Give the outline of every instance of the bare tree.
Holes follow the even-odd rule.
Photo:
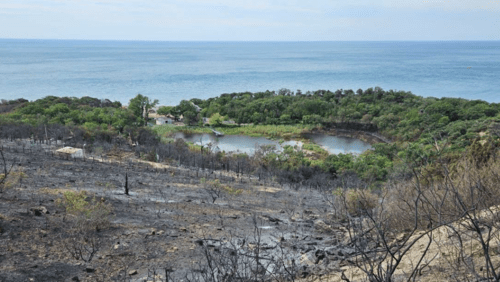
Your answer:
[[[257,216],[253,215],[254,232],[253,236],[247,236],[239,237],[229,232],[229,238],[223,240],[204,238],[197,240],[199,246],[199,250],[202,254],[203,260],[198,267],[193,269],[187,273],[185,280],[191,282],[214,282],[237,281],[294,281],[298,280],[299,266],[295,261],[294,257],[284,246],[281,241],[275,242],[271,245],[264,242],[263,237],[262,230],[259,226]]]
[[[204,189],[212,201],[212,203],[215,203],[215,201],[223,196],[225,191],[223,186],[218,179],[214,180],[208,180],[208,181],[204,178],[202,178],[200,182],[203,184]]]
[[[0,193],[2,193],[4,191],[6,183],[7,183],[7,179],[12,170],[12,169],[14,165],[14,161],[10,166],[10,168],[8,167],[3,150],[3,146],[1,150],[0,148],[0,154],[1,160],[3,167],[3,174],[0,174]]]

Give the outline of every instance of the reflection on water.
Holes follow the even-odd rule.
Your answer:
[[[297,145],[301,146],[301,142],[297,141],[289,141],[283,142],[281,146],[278,141],[270,140],[264,137],[253,137],[241,135],[226,135],[222,137],[217,137],[212,134],[192,134],[176,133],[174,138],[182,138],[197,145],[205,145],[203,146],[211,145],[213,150],[217,151],[217,150],[229,152],[236,152],[245,153],[251,156],[257,148],[262,145],[275,145],[277,150],[282,150],[282,146],[289,145]]]
[[[275,145],[277,150],[281,151],[285,145],[296,145],[300,147],[302,146],[302,142],[298,141],[286,141],[281,144],[277,141],[268,139],[264,137],[253,137],[241,135],[228,135],[221,137],[217,137],[212,134],[185,134],[180,132],[175,134],[174,138],[182,138],[197,145],[211,146],[212,150],[217,151],[236,152],[245,153],[251,156],[260,145]],[[306,134],[305,137],[310,139],[315,143],[322,146],[332,154],[345,153],[350,153],[359,154],[371,148],[369,144],[357,139],[342,137],[332,136],[321,134]]]
[[[345,137],[333,136],[322,134],[304,134],[303,136],[311,140],[315,143],[322,146],[331,154],[337,154],[341,153],[345,154],[350,153],[356,154],[360,154],[367,150],[372,149],[371,145],[365,142],[358,139]]]

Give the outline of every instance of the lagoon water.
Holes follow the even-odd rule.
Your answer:
[[[202,145],[206,146],[210,144],[214,149],[229,152],[238,152],[245,153],[249,155],[253,155],[256,149],[263,145],[274,145],[278,152],[282,150],[283,146],[288,145],[302,147],[302,142],[293,140],[281,142],[281,144],[277,141],[268,139],[264,137],[253,137],[241,135],[228,135],[221,137],[217,137],[212,134],[192,134],[176,133],[174,138],[180,138],[198,145]],[[305,134],[304,136],[325,149],[331,154],[347,153],[360,154],[363,152],[372,148],[368,143],[357,139],[344,137],[333,136],[322,134]]]
[[[293,146],[298,145],[302,143],[295,141],[285,141],[280,145],[278,141],[268,139],[264,137],[253,137],[241,135],[226,135],[222,137],[217,137],[212,134],[192,134],[176,133],[174,138],[180,138],[198,145],[206,146],[210,144],[214,150],[218,150],[228,152],[232,152],[245,153],[252,156],[256,149],[263,145],[275,145],[277,150],[281,150],[282,146],[289,145]]]
[[[440,42],[175,42],[24,40],[0,39],[0,99],[24,98],[34,100],[48,95],[63,96],[90,96],[118,100],[125,104],[138,93],[157,99],[164,105],[176,105],[183,99],[199,98],[204,99],[226,93],[250,91],[254,92],[284,88],[303,91],[323,89],[355,89],[379,86],[386,90],[393,89],[409,91],[420,96],[449,97],[460,97],[468,99],[480,99],[490,102],[500,102],[500,41]]]
[[[330,154],[344,154],[348,153],[359,154],[363,153],[363,152],[372,148],[370,144],[361,140],[353,138],[346,137],[325,135],[326,134],[313,133],[315,134],[306,134],[303,136],[326,149]]]

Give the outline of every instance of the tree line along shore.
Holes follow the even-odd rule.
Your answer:
[[[303,93],[299,89],[295,93],[287,89],[254,93],[249,92],[226,94],[204,100],[199,99],[183,100],[176,106],[158,106],[159,102],[139,94],[131,100],[126,108],[119,102],[88,97],[79,98],[50,96],[31,102],[24,99],[2,101],[0,108],[0,121],[2,138],[31,137],[41,141],[46,138],[61,139],[71,137],[86,144],[89,152],[94,148],[103,149],[94,142],[114,142],[120,138],[140,144],[142,135],[148,135],[147,139],[158,139],[157,143],[174,142],[169,136],[176,132],[195,133],[211,133],[207,125],[227,134],[238,134],[279,139],[300,138],[301,134],[307,132],[365,133],[378,136],[370,141],[387,141],[373,144],[373,149],[358,156],[349,154],[329,155],[325,150],[313,143],[306,143],[306,152],[289,147],[282,152],[267,150],[259,160],[263,166],[288,171],[296,171],[301,169],[316,170],[327,173],[332,177],[345,173],[354,173],[363,180],[373,183],[384,182],[389,174],[403,170],[404,163],[415,162],[431,167],[439,158],[452,162],[471,149],[480,150],[483,155],[496,149],[499,143],[500,105],[478,100],[472,101],[456,98],[421,97],[405,91],[384,90],[376,87],[366,89],[329,91],[321,90]],[[185,126],[174,126],[164,125],[151,128],[147,127],[149,111],[155,107],[158,115],[170,116],[177,120],[182,116]],[[212,153],[190,143],[187,148],[200,154]],[[223,153],[218,153],[217,159],[229,158]],[[223,123],[230,120],[235,123]],[[363,133],[356,136],[363,138]]]

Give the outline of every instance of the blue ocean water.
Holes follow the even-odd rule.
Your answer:
[[[24,40],[0,39],[0,99],[24,98],[34,100],[48,95],[63,96],[90,96],[118,100],[125,104],[138,93],[157,99],[164,105],[176,105],[183,99],[200,98],[204,99],[226,93],[250,91],[254,92],[284,88],[305,91],[323,89],[355,89],[379,86],[385,89],[405,90],[421,96],[454,97],[500,102],[500,41],[436,42],[175,42]]]

